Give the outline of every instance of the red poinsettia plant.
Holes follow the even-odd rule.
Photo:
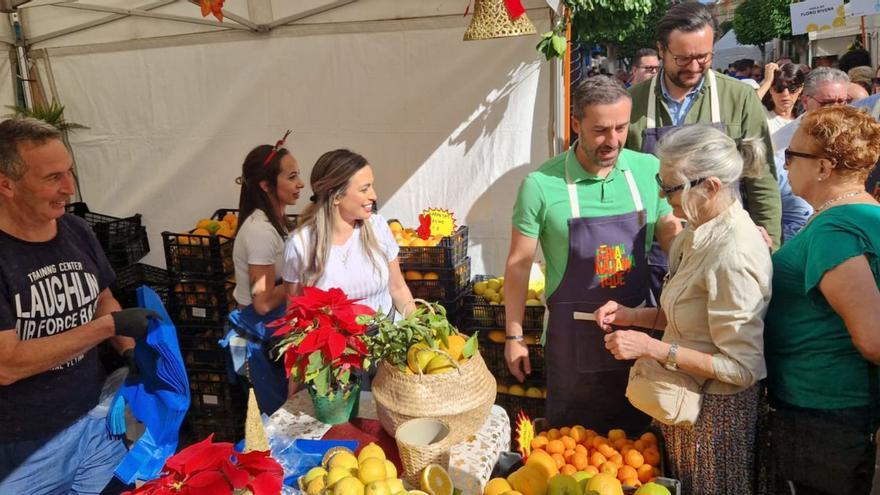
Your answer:
[[[150,481],[133,491],[126,492],[122,495],[234,495],[249,493],[256,495],[277,495],[281,493],[283,477],[283,468],[265,451],[254,451],[246,453],[235,452],[232,444],[223,442],[214,443],[212,434],[207,439],[183,449],[178,453],[167,460],[160,478]]]
[[[350,300],[340,288],[332,288],[326,291],[315,287],[304,287],[302,295],[290,297],[285,315],[271,324],[278,327],[274,335],[282,337],[276,347],[283,357],[287,376],[312,387],[318,396],[327,396],[345,389],[355,376],[353,372],[363,369],[367,363],[368,351],[362,338],[367,328],[365,324],[358,322],[373,315],[374,311],[366,305],[358,304],[358,300]]]

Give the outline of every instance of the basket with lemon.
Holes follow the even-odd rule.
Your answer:
[[[366,339],[371,361],[377,362],[377,374],[372,383],[372,391],[376,402],[378,416],[383,428],[393,436],[398,426],[409,419],[428,417],[441,419],[450,425],[452,441],[457,443],[478,430],[484,422],[495,399],[496,389],[495,379],[487,368],[479,352],[476,334],[468,337],[460,333],[447,319],[445,308],[439,304],[419,300],[420,306],[405,318],[394,323],[380,314],[374,318],[375,333]]]

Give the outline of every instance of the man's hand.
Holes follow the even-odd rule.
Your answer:
[[[507,340],[505,344],[505,357],[509,370],[519,382],[524,382],[526,375],[530,374],[531,370],[528,347],[522,340]]]
[[[115,335],[129,337],[138,340],[145,336],[149,326],[149,318],[153,318],[157,320],[161,319],[160,315],[151,310],[143,308],[130,308],[111,313],[115,328]]]

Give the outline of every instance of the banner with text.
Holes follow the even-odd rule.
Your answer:
[[[846,25],[845,10],[842,0],[806,0],[801,2],[792,4],[790,6],[792,29],[792,34],[797,35],[817,31],[822,31],[836,27],[841,27]]]

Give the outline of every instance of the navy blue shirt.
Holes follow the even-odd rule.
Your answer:
[[[92,321],[97,308],[99,294],[113,282],[115,275],[90,227],[84,220],[69,214],[57,219],[57,235],[47,242],[29,242],[0,231],[0,331],[16,331],[21,341],[45,338],[62,333]],[[31,440],[49,437],[62,430],[83,416],[98,403],[105,374],[94,348],[53,369],[24,379],[7,386],[0,386],[0,442]]]

